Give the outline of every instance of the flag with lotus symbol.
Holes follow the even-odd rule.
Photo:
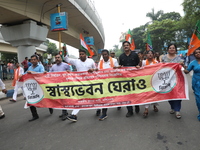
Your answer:
[[[188,56],[193,53],[195,49],[198,49],[196,48],[200,47],[200,20],[198,20],[193,34],[190,41],[190,44],[189,44],[187,56]]]

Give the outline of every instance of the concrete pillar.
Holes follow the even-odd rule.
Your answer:
[[[20,64],[25,58],[26,57],[30,58],[30,56],[34,54],[36,51],[36,50],[35,46],[19,46],[17,47],[18,53],[18,60]],[[19,61],[20,60],[22,61]]]
[[[37,24],[35,21],[29,20],[28,21],[24,21],[23,24],[14,25],[12,26],[2,26],[0,30],[5,41],[10,43],[13,46],[17,47],[18,51],[18,62],[21,63],[24,59],[26,57],[30,58],[30,56],[34,54],[36,52],[36,48],[35,47],[40,45],[42,42],[46,41],[47,33],[48,33],[48,29],[46,26],[42,26],[38,25]]]

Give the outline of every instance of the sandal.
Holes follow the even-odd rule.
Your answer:
[[[157,107],[154,105],[154,112],[158,112],[159,111]]]
[[[148,115],[148,109],[145,109],[144,114],[143,112],[143,116],[145,119]]]
[[[175,114],[177,119],[180,119],[181,117],[180,111],[179,113],[177,110],[176,114]]]
[[[176,113],[175,112],[172,108],[169,113],[172,114]]]

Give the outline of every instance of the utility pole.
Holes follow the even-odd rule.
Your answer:
[[[58,31],[58,35],[59,47],[59,51],[61,51],[61,31]],[[61,12],[60,9],[61,4],[59,4],[57,5],[58,11],[59,14]]]

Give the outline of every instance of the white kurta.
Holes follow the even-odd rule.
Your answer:
[[[109,58],[107,62],[106,63],[103,59],[103,69],[111,68],[110,63],[111,65],[110,60]],[[119,66],[117,59],[113,58],[112,58],[114,66],[116,67]],[[100,63],[98,63],[98,69],[100,69]]]
[[[12,100],[17,100],[17,93],[19,88],[21,88],[22,90],[23,92],[23,90],[22,86],[24,86],[22,84],[18,84],[18,81],[16,81],[15,88],[14,89],[14,93],[12,98],[14,99]],[[19,69],[19,76],[24,74],[24,70],[21,66]],[[25,96],[24,91],[23,93],[24,98]]]
[[[1,79],[0,80],[0,87],[3,89],[5,89],[5,84],[3,83]],[[4,114],[4,113],[0,104],[0,116],[3,116]]]
[[[86,58],[86,60],[84,62],[79,59],[75,59],[69,58],[67,55],[65,58],[65,61],[75,66],[78,72],[79,71],[88,71],[90,69],[94,69],[96,68],[94,60],[90,58]],[[80,110],[78,109],[74,109],[71,114],[73,115],[77,115]]]

